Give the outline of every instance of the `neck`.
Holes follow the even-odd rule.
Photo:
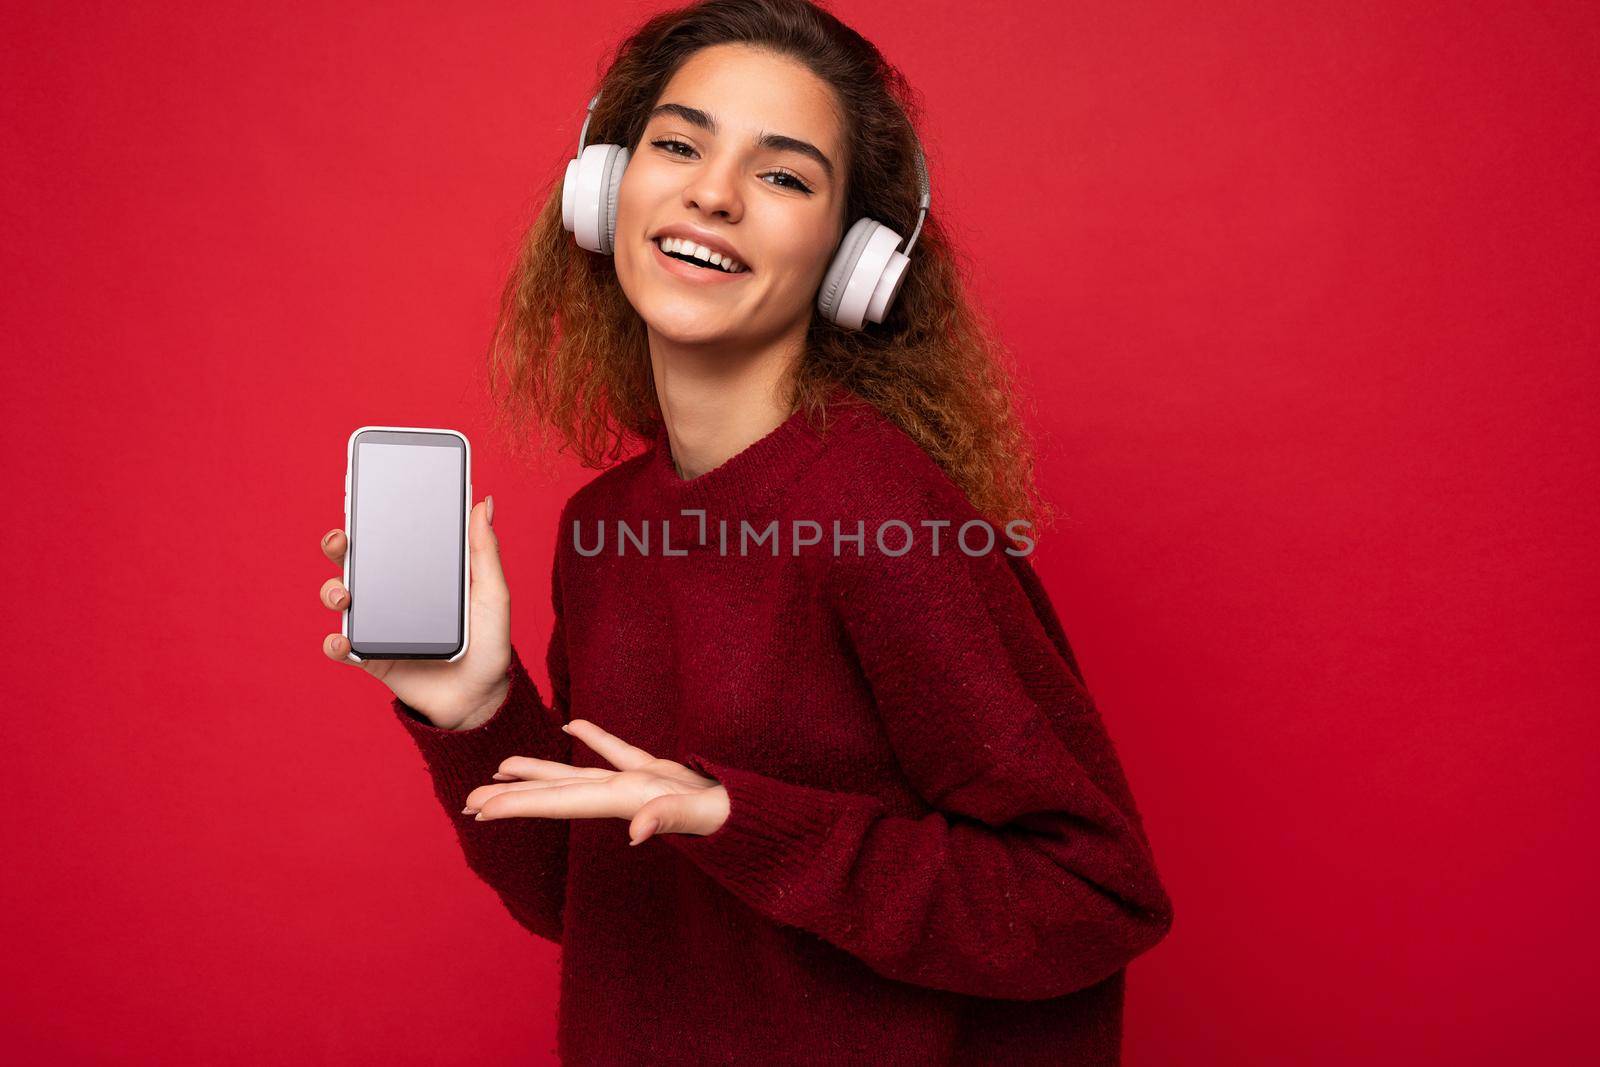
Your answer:
[[[649,330],[650,356],[658,400],[678,477],[689,480],[715,468],[779,426],[793,411],[788,399],[788,382],[805,342],[805,323],[800,329],[770,343],[744,347],[736,353],[720,347],[678,343]]]

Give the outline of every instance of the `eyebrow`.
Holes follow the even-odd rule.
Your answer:
[[[803,155],[816,161],[826,173],[831,182],[835,177],[834,168],[828,157],[814,145],[804,140],[777,133],[764,132],[756,138],[756,144],[760,147],[777,151],[786,151]],[[715,118],[704,110],[676,103],[665,103],[653,108],[646,121],[665,115],[672,115],[714,135],[718,133],[719,127]]]

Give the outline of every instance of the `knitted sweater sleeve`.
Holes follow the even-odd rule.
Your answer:
[[[832,564],[832,598],[878,709],[882,729],[907,779],[931,810],[919,816],[889,813],[877,797],[804,786],[692,755],[684,763],[721,782],[731,798],[729,819],[710,836],[666,834],[669,841],[743,902],[779,923],[802,928],[847,951],[886,978],[967,995],[1022,1000],[1053,998],[1101,982],[1164,938],[1174,917],[1123,774],[1047,599],[1026,560],[1003,554],[1004,537],[988,555],[969,556],[951,543],[954,527],[936,555],[925,544],[899,557],[843,555]]]
[[[565,763],[571,760],[571,738],[561,730],[569,703],[567,655],[558,577],[552,576],[552,590],[555,618],[547,653],[547,665],[554,692],[553,704],[546,706],[513,645],[508,673],[510,687],[502,704],[491,719],[470,730],[455,731],[434,727],[422,714],[395,697],[393,711],[421,752],[440,804],[451,821],[468,866],[497,893],[511,915],[534,934],[560,944],[565,890],[568,820],[528,818],[480,821],[461,813],[468,792],[490,783],[501,762],[510,755],[529,756]]]

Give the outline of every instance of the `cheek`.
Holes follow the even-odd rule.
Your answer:
[[[630,182],[626,174],[619,192],[613,254],[616,270],[621,277],[639,277],[650,264],[643,257],[652,250],[642,239],[650,216],[647,199],[643,196],[643,182]]]
[[[830,264],[837,246],[836,242],[827,237],[817,237],[820,227],[810,226],[801,231],[807,236],[805,240],[792,243],[783,253],[782,261],[785,265],[784,276],[795,284],[814,291],[821,282]]]
[[[742,224],[751,234],[750,249],[768,265],[770,280],[781,280],[783,285],[820,282],[836,248],[838,237],[833,233],[832,216],[787,203],[780,205],[760,205],[761,210],[748,213]]]
[[[647,183],[645,174],[636,172],[631,162],[618,189],[615,239],[619,249],[631,240],[635,241],[642,235],[645,224],[649,216]]]
[[[676,187],[672,184],[672,174],[648,156],[631,158],[618,188],[618,228],[622,228],[625,218],[631,224],[636,220],[642,227],[649,216],[681,191],[681,184]]]
[[[614,269],[619,279],[625,283],[634,276],[637,266],[635,262],[634,255],[628,243],[619,239],[612,258]]]

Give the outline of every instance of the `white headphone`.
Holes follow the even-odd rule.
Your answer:
[[[918,142],[915,157],[920,197],[916,226],[902,251],[899,233],[865,216],[857,220],[844,235],[825,274],[818,295],[818,308],[827,320],[847,329],[861,329],[865,321],[882,322],[901,288],[909,258],[930,205],[930,187],[923,151]],[[629,159],[629,149],[617,144],[584,145],[598,94],[590,100],[580,136],[578,155],[568,163],[562,188],[563,227],[574,234],[580,247],[607,255],[614,253],[618,189]]]

